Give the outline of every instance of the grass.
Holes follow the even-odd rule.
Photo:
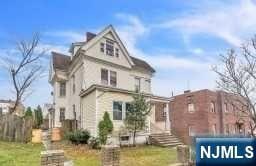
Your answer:
[[[40,162],[40,154],[42,147],[42,145],[38,144],[37,145],[31,144],[11,143],[7,142],[1,142],[0,140],[0,165],[3,166],[29,166],[27,165],[34,166],[38,166]]]
[[[140,146],[142,147],[122,148],[121,151],[121,166],[128,166],[132,165],[137,166],[159,166],[157,165],[166,166],[176,162],[176,150],[169,148],[164,148],[152,146]],[[25,144],[4,142],[0,142],[0,165],[9,166],[38,166],[40,162],[40,153],[43,149],[42,145]],[[95,166],[101,166],[101,157],[100,150],[92,150],[87,148],[87,146],[77,146],[66,144],[61,146],[65,151],[65,155],[68,159],[72,159],[76,166],[82,166],[86,165]]]

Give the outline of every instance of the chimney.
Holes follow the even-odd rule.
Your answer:
[[[86,42],[90,41],[92,39],[96,36],[96,34],[89,32],[87,32],[86,35]]]
[[[186,93],[190,93],[192,91],[188,90],[186,90],[185,89],[184,94]]]

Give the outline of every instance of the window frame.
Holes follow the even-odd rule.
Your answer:
[[[140,92],[141,90],[141,78],[139,77],[134,77],[134,81],[135,79],[134,84],[135,91],[136,91]],[[138,84],[137,86],[137,82],[138,80]]]
[[[116,121],[122,121],[123,119],[123,102],[121,101],[113,101],[112,105],[113,109],[112,107],[113,115],[113,120]],[[116,109],[115,108],[115,104],[118,104],[116,103],[121,104],[118,106],[121,106],[121,111]],[[121,118],[120,117],[116,118],[116,116],[115,111],[119,111],[118,114],[120,114],[121,114]],[[120,115],[117,115],[119,116],[120,116]]]
[[[188,135],[191,137],[195,136],[194,126],[193,128],[194,125],[188,125]]]
[[[115,48],[115,55],[118,59],[119,57],[120,54],[119,53],[119,48]]]
[[[62,122],[64,121],[66,117],[65,118],[66,108],[64,107],[60,107],[59,110],[59,121]]]
[[[105,44],[106,43],[102,42],[100,44],[100,51],[103,53],[105,53]]]
[[[75,75],[73,73],[72,78],[72,91],[74,95],[76,91],[75,79]]]
[[[214,124],[212,126],[212,133],[214,136],[217,135],[217,126],[218,125]]]
[[[108,84],[109,80],[109,70],[104,68],[101,68],[101,84],[104,85],[110,85]],[[103,71],[107,73],[104,74],[106,74],[105,78],[106,76],[106,80],[103,79],[103,75],[104,77],[103,72]]]
[[[216,113],[216,108],[215,103],[216,102],[212,101],[210,103],[210,110],[212,113]],[[213,109],[212,107],[213,105]]]
[[[113,57],[115,55],[114,51],[115,52],[114,42],[109,40],[106,40],[105,47],[106,51],[106,55]]]
[[[226,113],[230,112],[228,110],[228,104],[226,103],[224,103],[224,112]]]
[[[117,86],[117,72],[116,71],[111,71],[111,70],[109,70],[109,76],[110,78],[109,78],[109,84],[112,86],[115,87]],[[111,79],[114,78],[114,80]],[[114,81],[114,82],[111,81]],[[115,74],[113,75],[113,74]],[[115,76],[113,77],[113,76]],[[113,84],[113,83],[115,83]]]
[[[65,81],[61,81],[60,83],[59,81],[59,96],[61,97],[65,97],[66,95],[66,82]],[[64,88],[63,86],[64,84]]]
[[[194,113],[195,111],[195,104],[192,102],[191,102],[187,104],[187,108],[189,113]],[[191,108],[190,105],[194,106],[193,107],[193,110],[189,109]]]

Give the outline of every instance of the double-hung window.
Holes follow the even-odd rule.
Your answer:
[[[122,120],[123,118],[122,119],[123,115],[122,102],[118,101],[114,101],[113,104],[113,120]]]
[[[135,91],[139,92],[141,88],[140,81],[141,83],[141,81],[139,77],[135,77]]]
[[[117,86],[117,73],[115,71],[111,71],[106,69],[101,69],[101,84],[105,85],[109,85],[115,87]]]
[[[110,85],[114,87],[116,87],[117,81],[117,76],[116,72],[112,71],[110,71]]]
[[[60,89],[59,93],[60,97],[62,97],[66,96],[66,82],[60,82]]]
[[[60,122],[61,122],[65,120],[65,108],[60,108],[60,117],[59,115]]]
[[[101,83],[104,85],[108,85],[108,70],[106,69],[101,69]]]
[[[106,54],[110,56],[114,56],[114,42],[113,42],[109,40],[107,40],[106,43]]]

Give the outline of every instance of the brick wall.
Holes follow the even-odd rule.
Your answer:
[[[47,150],[49,151],[45,151],[41,152],[41,166],[64,166],[64,151],[62,150]]]
[[[201,91],[190,92],[175,96],[174,97],[173,101],[171,101],[169,106],[170,110],[170,117],[171,121],[172,133],[179,137],[184,143],[188,144],[192,144],[191,136],[189,136],[189,129],[194,131],[190,133],[201,134],[209,134],[209,133],[213,134],[214,128],[216,128],[216,134],[221,134],[225,133],[225,128],[228,123],[228,126],[234,127],[239,120],[244,123],[243,127],[246,132],[249,128],[249,124],[248,123],[249,119],[247,116],[243,118],[236,116],[236,112],[229,109],[229,112],[224,112],[225,103],[233,104],[230,96],[227,97],[224,92],[218,91],[217,92],[208,90],[199,90]],[[189,102],[194,104],[194,111],[189,113],[188,107]],[[215,112],[211,112],[211,103],[214,103],[215,108]]]
[[[102,166],[119,166],[120,164],[120,148],[119,146],[111,145],[107,145],[103,146],[101,151],[102,159]]]

